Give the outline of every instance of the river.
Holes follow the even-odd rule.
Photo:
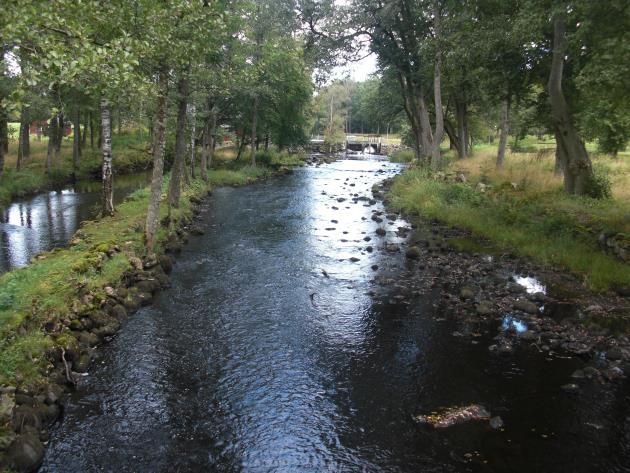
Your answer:
[[[101,200],[101,181],[78,181],[75,185],[65,188],[15,200],[8,206],[0,211],[0,273],[27,265],[34,255],[54,248],[66,246],[82,221],[92,219],[99,213]],[[143,173],[114,177],[115,188],[114,195],[116,205],[121,202],[129,193],[148,184],[148,174]]]
[[[433,316],[435,293],[407,295],[395,280],[411,263],[402,256],[379,251],[385,241],[399,242],[395,230],[408,222],[382,223],[388,235],[378,238],[371,211],[382,206],[351,197],[370,196],[371,185],[399,171],[399,166],[376,158],[343,161],[297,170],[294,174],[241,188],[218,188],[202,211],[203,236],[193,237],[180,255],[172,275],[172,287],[156,296],[154,304],[137,312],[110,343],[99,350],[99,358],[66,407],[63,423],[53,430],[42,471],[63,473],[100,471],[175,472],[202,471],[233,472],[457,472],[461,471],[550,472],[630,471],[630,394],[627,383],[607,390],[593,383],[574,396],[559,390],[578,363],[571,359],[548,360],[526,347],[504,357],[488,352],[488,343],[475,344],[451,336],[453,326]],[[440,430],[419,425],[412,417],[438,408],[479,403],[504,420],[505,428],[495,431],[485,422],[471,422]],[[379,284],[385,277],[393,277],[391,284]]]

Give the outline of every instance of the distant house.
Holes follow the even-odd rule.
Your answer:
[[[29,133],[37,136],[38,138],[42,136],[47,134],[48,126],[48,120],[36,120],[31,123],[29,129]],[[66,137],[72,135],[72,123],[66,121],[64,124],[64,136]]]

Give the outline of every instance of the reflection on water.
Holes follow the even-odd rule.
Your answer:
[[[528,329],[527,323],[510,314],[508,314],[503,317],[502,324],[502,328],[506,331],[512,330],[518,333],[522,333],[527,331]]]
[[[531,351],[515,349],[512,355],[498,356],[487,349],[493,340],[480,337],[477,344],[452,336],[456,322],[437,318],[439,293],[407,293],[400,273],[419,263],[405,260],[404,252],[381,252],[385,243],[399,241],[395,231],[402,222],[385,219],[386,237],[377,237],[371,211],[383,208],[357,198],[369,194],[372,184],[398,171],[399,166],[371,159],[339,161],[330,165],[298,170],[292,175],[240,188],[218,188],[202,214],[203,236],[192,237],[178,259],[172,275],[172,288],[158,295],[153,306],[142,308],[101,353],[83,388],[71,396],[62,424],[53,432],[42,471],[67,473],[99,471],[134,472],[486,472],[625,471],[630,459],[630,390],[627,385],[605,392],[595,383],[584,386],[579,396],[563,396],[560,388],[579,365],[575,360],[562,359],[549,362]],[[448,407],[478,405],[501,417],[506,427],[498,432],[484,423],[467,423],[438,430],[418,424],[413,417]],[[595,431],[588,423],[603,426]],[[392,278],[381,284],[384,274]]]
[[[45,192],[29,198],[18,199],[0,212],[0,272],[4,272],[16,267],[24,266],[38,253],[66,245],[82,221],[90,219],[97,215],[100,203],[100,181],[79,181],[74,187],[57,191]],[[135,175],[115,177],[115,203],[119,203],[131,192],[147,184],[147,173]]]
[[[541,292],[546,294],[547,288],[540,280],[534,277],[530,276],[523,276],[515,275],[514,279],[516,283],[524,287],[527,293],[532,294]]]

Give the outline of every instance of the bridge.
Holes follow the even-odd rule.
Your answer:
[[[313,137],[310,141],[310,149],[314,151],[333,152],[345,151],[372,154],[382,154],[387,152],[388,146],[383,141],[381,135],[346,135],[345,143],[339,143],[332,146],[332,149],[326,144],[323,136],[319,135]]]

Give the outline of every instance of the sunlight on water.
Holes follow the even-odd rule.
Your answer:
[[[512,330],[519,334],[527,331],[528,327],[526,323],[510,314],[504,316],[502,324],[502,327],[505,331]]]
[[[524,287],[527,293],[532,294],[536,293],[541,292],[546,294],[547,290],[546,286],[542,284],[540,280],[534,277],[524,276],[515,276],[515,282]]]

